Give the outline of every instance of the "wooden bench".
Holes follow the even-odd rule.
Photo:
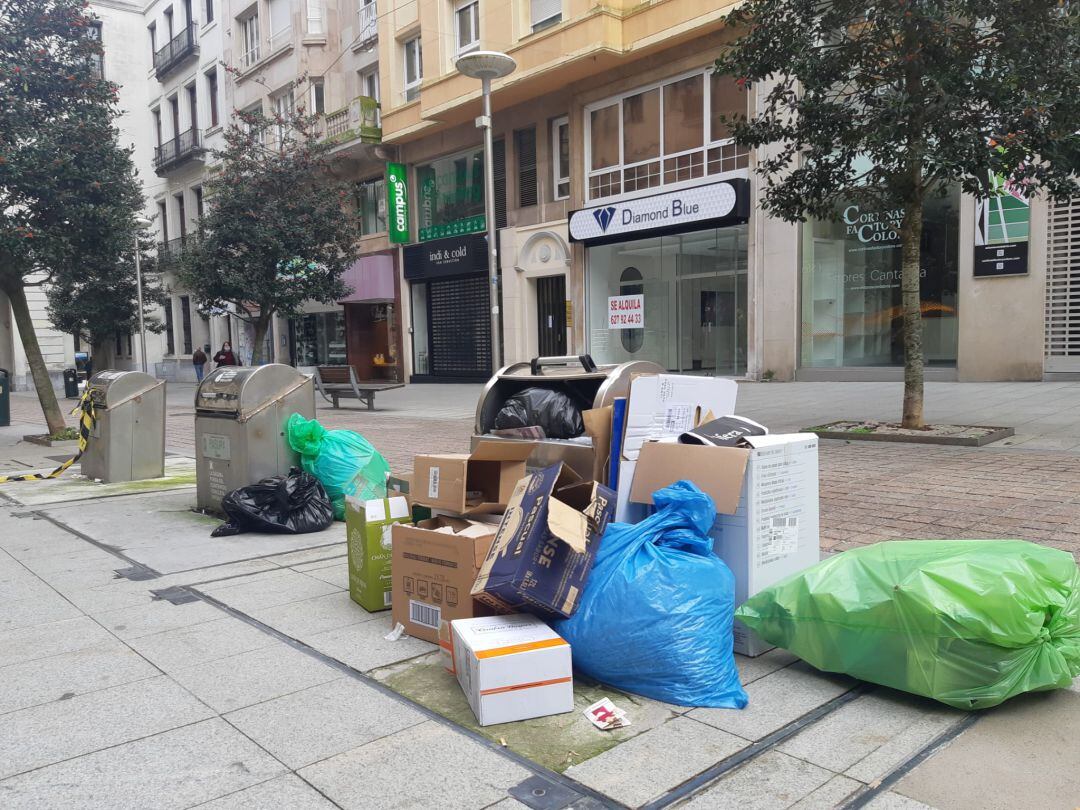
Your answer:
[[[366,404],[368,411],[374,411],[374,397],[377,392],[404,387],[403,383],[362,382],[357,380],[354,367],[347,365],[342,366],[317,366],[314,380],[319,393],[337,409],[341,398],[354,398]]]

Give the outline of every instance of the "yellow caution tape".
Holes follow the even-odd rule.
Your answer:
[[[72,458],[65,461],[52,471],[46,474],[35,473],[7,476],[0,476],[0,484],[21,481],[35,481],[46,480],[58,477],[77,461],[81,458],[86,449],[90,435],[96,421],[96,416],[90,392],[90,388],[88,385],[77,406],[72,410],[72,414],[80,413],[78,445],[78,451]]]

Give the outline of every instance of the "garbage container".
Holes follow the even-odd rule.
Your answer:
[[[77,399],[80,397],[78,383],[78,373],[76,368],[66,368],[63,372],[65,398],[70,399]]]
[[[0,368],[0,427],[5,427],[10,425],[10,375],[7,369]]]
[[[220,367],[206,375],[197,390],[195,404],[195,423],[197,502],[199,508],[214,512],[220,511],[220,501],[228,492],[271,476],[287,473],[291,466],[300,466],[299,455],[289,447],[285,423],[294,411],[310,419],[315,417],[314,385],[311,378],[292,367],[280,363],[255,367]]]
[[[81,460],[81,472],[88,477],[108,482],[117,482],[158,478],[164,476],[165,382],[139,371],[106,370],[94,375],[88,384],[96,418]]]
[[[664,369],[650,361],[636,361],[619,364],[596,365],[588,355],[575,356],[543,357],[508,365],[498,371],[485,386],[478,401],[472,446],[474,450],[480,440],[518,441],[489,435],[494,426],[497,414],[509,397],[527,388],[536,387],[564,391],[576,402],[588,403],[586,407],[599,408],[612,405],[615,398],[627,396],[632,375],[664,373]],[[590,479],[593,474],[595,455],[591,446],[567,441],[547,439],[538,441],[528,460],[529,467],[542,467],[563,461],[585,479]]]

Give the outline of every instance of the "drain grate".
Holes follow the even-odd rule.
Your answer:
[[[583,796],[564,785],[558,784],[539,775],[534,775],[508,790],[511,796],[535,810],[562,810],[576,801],[581,800]]]
[[[176,586],[166,588],[157,590],[150,590],[155,600],[167,601],[174,605],[180,605],[189,603],[199,601],[199,597],[184,588]]]
[[[158,578],[159,574],[144,567],[140,566],[132,566],[124,569],[114,569],[118,575],[131,581],[144,581]]]

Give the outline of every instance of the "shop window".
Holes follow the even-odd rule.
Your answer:
[[[553,196],[555,200],[568,198],[570,193],[570,161],[569,138],[569,125],[566,116],[552,121],[552,140]]]
[[[420,241],[483,231],[485,227],[483,185],[483,150],[477,149],[441,158],[416,167],[418,201],[418,237]]]
[[[295,345],[293,355],[298,366],[347,365],[344,310],[303,315],[292,320]]]
[[[359,222],[360,233],[364,236],[386,232],[387,228],[386,210],[386,195],[385,182],[382,177],[358,182],[356,192],[357,213]]]

